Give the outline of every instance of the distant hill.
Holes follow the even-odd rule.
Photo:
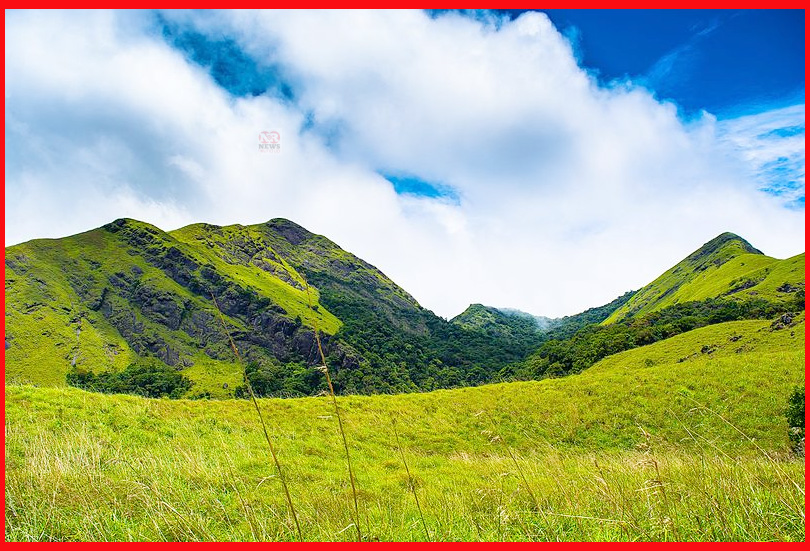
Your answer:
[[[516,340],[519,346],[536,344],[551,339],[567,338],[588,325],[602,322],[616,310],[626,303],[633,295],[632,290],[602,306],[591,308],[579,314],[557,318],[551,318],[530,314],[517,309],[499,308],[477,304],[472,304],[463,312],[450,321],[466,330],[480,332]]]
[[[705,244],[651,283],[638,291],[627,303],[613,312],[603,323],[608,324],[658,311],[675,304],[712,298],[747,301],[759,298],[776,303],[794,300],[797,292],[803,296],[805,276],[803,253],[785,260],[779,260],[766,256],[742,238],[732,233],[724,233]]]
[[[546,331],[552,328],[558,324],[558,318],[551,318],[544,316],[535,315],[513,308],[498,308],[499,311],[509,316],[520,318],[531,318],[535,321],[537,328],[541,331]]]
[[[506,379],[535,379],[567,375],[585,370],[604,358],[632,349],[648,345],[710,325],[737,320],[768,319],[781,326],[790,325],[804,313],[804,253],[783,261],[767,257],[740,237],[730,233],[725,233],[710,241],[651,283],[635,293],[629,293],[602,308],[593,309],[564,321],[556,328],[545,333],[540,346],[523,360],[507,366],[500,374]]]
[[[519,357],[523,357],[537,348],[543,339],[542,335],[544,330],[535,316],[516,310],[505,310],[479,304],[472,304],[462,313],[450,320],[451,324],[460,328],[469,333],[473,333],[497,339],[506,343]]]

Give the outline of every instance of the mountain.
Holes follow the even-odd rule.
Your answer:
[[[174,369],[193,383],[186,396],[231,396],[242,385],[242,368],[237,365],[217,313],[214,297],[243,357],[256,388],[263,394],[297,395],[316,393],[323,389],[323,376],[312,367],[320,363],[313,331],[318,328],[339,392],[385,392],[421,390],[489,381],[508,362],[519,360],[526,346],[515,348],[514,339],[459,327],[434,315],[377,269],[329,240],[283,218],[252,226],[195,224],[170,232],[130,219],[121,219],[94,230],[66,238],[36,240],[6,248],[6,381],[62,386],[69,375],[85,381],[100,373],[118,373],[147,358]]]
[[[583,313],[545,334],[542,344],[524,360],[507,366],[500,374],[506,379],[536,379],[566,375],[583,371],[602,359],[631,349],[648,345],[709,325],[738,320],[771,320],[773,327],[791,327],[803,319],[804,301],[804,253],[782,261],[768,257],[734,234],[725,233],[710,241],[651,283],[635,293],[627,293],[609,305]]]
[[[450,322],[433,314],[376,268],[329,240],[283,218],[251,226],[195,224],[170,232],[130,219],[120,219],[97,229],[66,238],[36,240],[6,248],[6,381],[52,386],[71,385],[114,392],[146,387],[155,395],[227,397],[244,394],[243,379],[245,372],[259,395],[290,396],[317,394],[325,388],[315,336],[318,329],[337,392],[355,393],[403,392],[483,384],[507,378],[535,378],[578,371],[607,355],[710,323],[767,316],[803,308],[804,254],[782,261],[765,256],[736,235],[723,233],[643,289],[577,315],[547,321],[545,332],[532,315],[474,304]],[[218,307],[246,365],[237,364],[218,314]],[[696,302],[706,298],[749,305],[742,311]],[[611,331],[594,331],[598,323],[621,326]]]
[[[623,305],[633,296],[634,292],[630,291],[602,306],[590,308],[576,315],[553,318],[538,316],[515,309],[490,307],[479,304],[472,304],[463,312],[450,321],[468,330],[488,333],[506,337],[518,338],[525,342],[543,341],[553,338],[564,338],[572,335],[587,325],[603,322],[606,318]]]
[[[62,239],[38,240],[6,248],[6,540],[293,540],[300,517],[302,540],[351,538],[352,485],[356,484],[364,539],[414,539],[447,540],[717,540],[804,539],[804,462],[792,454],[798,427],[786,422],[786,406],[803,394],[805,333],[803,254],[784,262],[746,251],[743,240],[716,239],[681,264],[682,283],[671,295],[702,286],[705,299],[661,305],[650,300],[616,322],[599,324],[637,298],[633,293],[559,322],[557,327],[541,333],[534,317],[475,304],[449,323],[427,311],[376,268],[292,222],[278,219],[252,226],[193,225],[168,233],[135,220],[118,220],[99,229]],[[191,397],[240,395],[242,373],[219,323],[214,298],[225,315],[253,386],[266,395],[314,394],[323,387],[313,335],[317,325],[340,392],[382,392],[470,384],[499,378],[542,379],[392,396],[341,396],[333,405],[321,398],[243,400],[154,400],[122,393]],[[528,338],[544,340],[536,351],[521,359]],[[63,387],[67,383],[116,395],[104,395]],[[742,277],[755,283],[732,293]],[[750,271],[751,257],[765,264]]]
[[[513,308],[498,308],[499,311],[508,316],[519,318],[531,318],[535,321],[537,328],[541,331],[546,331],[556,326],[559,319],[535,315]]]
[[[140,357],[154,357],[197,381],[203,392],[221,394],[242,382],[211,297],[215,295],[229,326],[247,359],[261,362],[302,360],[310,363],[317,360],[313,328],[316,323],[325,334],[328,349],[334,349],[330,337],[340,328],[340,321],[320,303],[317,289],[312,291],[313,308],[308,305],[301,275],[269,249],[250,257],[239,257],[239,242],[227,243],[219,247],[189,244],[153,226],[133,220],[121,219],[92,231],[65,238],[37,240],[6,248],[6,379],[53,385],[65,384],[65,376],[70,370],[119,371]],[[351,351],[341,350],[347,360]],[[212,225],[209,230],[212,235],[218,231]]]
[[[545,340],[567,338],[573,335],[578,331],[589,325],[601,323],[614,312],[628,302],[634,295],[635,291],[628,291],[607,304],[597,307],[590,308],[581,313],[552,320],[549,328],[545,334]]]
[[[520,356],[524,356],[535,349],[542,341],[543,329],[536,318],[530,314],[514,310],[504,310],[479,304],[472,304],[463,312],[449,321],[466,331],[490,336],[509,343],[511,348],[517,351]]]
[[[784,303],[804,297],[804,253],[785,260],[779,260],[766,256],[742,238],[732,233],[724,233],[710,241],[636,293],[628,302],[613,312],[603,323],[608,324],[658,311],[675,304],[714,298],[744,302],[761,299],[774,303]]]
[[[480,304],[471,304],[465,311],[450,320],[454,324],[469,330],[483,331],[510,337],[519,335],[524,336],[535,335],[543,331],[551,320],[547,318],[541,318],[547,321],[542,326],[538,318],[532,315],[518,310],[501,309]]]

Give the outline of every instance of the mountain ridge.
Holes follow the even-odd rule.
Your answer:
[[[126,218],[65,238],[34,240],[6,248],[6,381],[59,386],[99,372],[117,373],[150,357],[181,373],[193,383],[185,397],[228,397],[239,394],[245,372],[261,394],[298,396],[322,392],[325,383],[314,368],[321,363],[315,340],[316,327],[339,393],[406,392],[496,382],[546,341],[567,339],[593,324],[608,324],[669,306],[665,299],[694,300],[694,287],[707,296],[735,300],[753,293],[775,300],[789,300],[804,289],[803,254],[783,262],[769,258],[735,234],[725,233],[713,239],[648,286],[577,315],[551,320],[543,331],[534,315],[475,304],[448,322],[432,313],[373,265],[348,252],[329,239],[282,217],[252,225],[195,223],[167,232],[148,223]],[[218,315],[218,308],[246,363],[244,368],[236,363]]]
[[[337,246],[334,242],[285,219],[273,219],[262,224],[221,226],[199,222],[168,232],[134,219],[118,219],[97,229],[58,239],[34,240],[6,248],[6,336],[7,380],[64,386],[68,372],[119,372],[141,358],[155,358],[195,381],[190,396],[228,397],[242,385],[242,369],[236,364],[217,313],[218,307],[252,374],[264,382],[263,393],[313,394],[323,390],[323,382],[314,369],[320,362],[313,331],[322,331],[322,344],[339,391],[359,393],[425,390],[491,381],[503,366],[529,352],[528,346],[512,339],[457,327],[433,314],[374,266]]]
[[[615,310],[602,324],[608,324],[658,311],[674,304],[711,298],[724,298],[743,301],[760,297],[777,302],[787,300],[787,294],[777,290],[784,285],[804,289],[804,252],[784,260],[780,260],[767,256],[738,235],[729,232],[725,232],[706,243],[642,288],[625,305]]]

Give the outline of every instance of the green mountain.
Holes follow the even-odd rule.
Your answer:
[[[6,248],[6,380],[48,385],[63,385],[70,370],[119,371],[140,357],[153,357],[181,371],[203,388],[202,393],[224,394],[241,383],[242,376],[229,347],[212,300],[213,294],[247,359],[262,362],[316,361],[313,327],[317,324],[327,334],[326,340],[340,328],[340,321],[319,303],[318,290],[312,290],[313,309],[309,307],[301,275],[269,248],[249,258],[238,257],[238,240],[218,248],[189,244],[149,224],[122,219],[98,229],[66,238],[37,240]],[[219,230],[212,226],[210,232],[213,236]]]
[[[449,321],[454,324],[467,330],[480,332],[514,340],[520,344],[531,344],[539,340],[541,334],[544,330],[535,316],[516,310],[506,310],[479,304],[471,304],[466,310]]]
[[[490,381],[505,364],[519,359],[530,347],[515,347],[514,339],[460,327],[435,316],[373,266],[347,252],[329,240],[282,218],[253,226],[196,224],[167,233],[146,223],[124,218],[92,231],[65,238],[36,240],[6,248],[6,381],[63,386],[68,375],[86,383],[93,374],[123,372],[128,366],[150,358],[181,373],[193,383],[186,396],[231,396],[242,385],[242,368],[237,365],[218,317],[215,298],[258,390],[263,394],[296,395],[316,393],[323,389],[323,377],[313,367],[320,363],[313,331],[318,327],[338,391],[365,393],[422,390]]]
[[[609,303],[598,307],[590,308],[581,313],[551,320],[547,330],[544,335],[544,340],[559,339],[564,339],[572,336],[582,329],[590,325],[601,323],[614,312],[628,302],[634,295],[635,291],[629,291],[618,297]]]
[[[542,343],[549,340],[568,338],[584,327],[602,322],[616,310],[622,306],[633,296],[633,292],[628,292],[603,306],[591,308],[579,314],[557,318],[537,316],[515,309],[497,308],[480,304],[472,304],[463,312],[451,320],[452,323],[468,331],[482,333],[510,341],[513,347],[519,349],[522,355],[535,349]]]
[[[556,326],[558,322],[558,318],[551,318],[544,316],[535,315],[513,308],[498,308],[499,311],[508,316],[523,318],[532,318],[540,331],[546,331]]]
[[[774,303],[783,303],[795,300],[799,296],[803,301],[805,276],[804,269],[804,253],[785,260],[779,260],[766,256],[742,238],[732,233],[724,233],[705,244],[682,261],[636,293],[627,303],[613,312],[603,323],[608,324],[658,311],[676,304],[713,298],[743,302],[761,299]]]
[[[374,267],[325,238],[282,218],[251,226],[195,224],[168,233],[143,222],[123,218],[94,230],[66,238],[37,240],[6,248],[6,381],[51,386],[73,385],[96,390],[127,392],[132,388],[149,388],[147,394],[195,397],[243,396],[243,367],[237,363],[217,311],[218,306],[242,356],[250,382],[260,395],[289,396],[316,394],[325,389],[314,332],[318,329],[338,393],[389,393],[473,385],[513,378],[536,378],[579,371],[608,355],[711,323],[768,316],[798,308],[804,293],[804,254],[782,262],[765,256],[736,235],[723,233],[643,289],[580,314],[547,322],[545,331],[534,316],[475,304],[450,322],[421,307],[415,299]],[[729,304],[746,304],[744,311],[729,311]],[[707,305],[695,301],[708,298],[721,301]],[[615,328],[597,331],[599,322]]]
[[[610,304],[575,316],[545,334],[539,347],[523,360],[509,365],[500,372],[504,379],[537,379],[567,375],[585,370],[604,358],[632,349],[652,344],[705,326],[737,320],[768,319],[776,326],[789,326],[804,313],[804,253],[782,261],[767,257],[743,239],[731,233],[724,233],[707,243],[654,281],[637,292],[626,294]]]
[[[6,248],[6,540],[289,540],[299,537],[309,540],[350,539],[354,521],[368,540],[728,540],[800,540],[804,538],[804,462],[793,455],[796,442],[785,415],[805,376],[804,254],[785,261],[769,259],[735,236],[721,235],[646,288],[566,319],[545,333],[527,316],[474,304],[450,323],[426,310],[378,270],[327,240],[283,219],[252,226],[193,225],[168,233],[134,220],[118,220],[99,229],[63,239],[38,240]],[[247,400],[155,400],[121,393],[188,397],[241,395],[242,374],[220,325],[214,299],[222,311],[254,387],[266,395],[313,394],[323,387],[313,331],[318,327],[338,389],[347,393],[426,389],[504,379],[543,379],[398,395],[320,397],[260,400],[255,407]],[[280,464],[297,514],[294,520],[279,483]],[[103,396],[63,386],[71,385],[117,393]],[[624,308],[619,320],[601,324]],[[274,468],[265,436],[272,440]],[[350,504],[357,495],[357,518]]]

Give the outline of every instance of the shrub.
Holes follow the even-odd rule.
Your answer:
[[[75,370],[67,374],[66,380],[69,385],[87,390],[106,393],[133,394],[154,398],[161,397],[180,398],[192,385],[191,381],[173,368],[154,358],[140,358],[121,372],[112,372],[108,371],[97,373],[86,371]]]
[[[802,385],[795,388],[790,396],[786,413],[789,429],[789,437],[795,451],[799,451],[803,450],[803,443],[805,435],[805,387]]]

